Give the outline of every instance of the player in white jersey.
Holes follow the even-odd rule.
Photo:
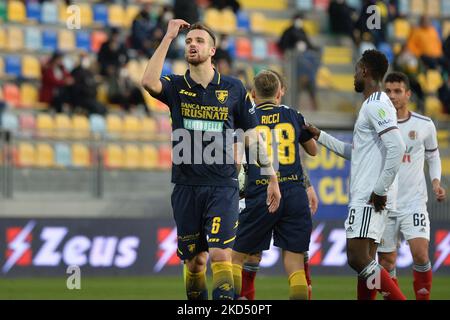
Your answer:
[[[429,168],[429,175],[437,201],[443,201],[445,197],[445,190],[440,186],[441,172],[441,164],[438,147],[436,129],[431,119],[410,111],[407,106],[411,95],[409,80],[405,74],[398,72],[392,72],[385,78],[385,91],[396,108],[399,128],[406,146],[406,150],[398,174],[398,182],[397,211],[390,215],[378,250],[379,262],[390,274],[396,284],[396,261],[400,232],[408,242],[414,262],[413,271],[414,281],[413,286],[417,300],[429,300],[432,281],[432,270],[428,253],[430,234],[430,223],[426,205],[428,198],[424,170],[424,161],[427,161]]]
[[[351,160],[349,213],[345,224],[347,240],[347,254],[349,266],[358,273],[358,299],[369,299],[371,289],[378,289],[388,300],[405,300],[404,296],[391,278],[386,270],[379,265],[375,259],[378,244],[381,239],[386,223],[387,211],[394,208],[395,195],[392,186],[397,173],[405,150],[405,146],[397,126],[396,110],[386,94],[380,91],[382,80],[388,68],[388,63],[385,55],[376,50],[366,50],[357,64],[355,72],[355,91],[363,93],[365,100],[360,110],[354,129],[352,145],[345,143],[310,125],[308,127],[321,144],[340,155]],[[375,279],[375,285],[371,282]]]

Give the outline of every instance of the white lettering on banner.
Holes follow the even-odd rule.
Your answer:
[[[95,237],[92,244],[92,248],[90,254],[90,262],[93,267],[108,266],[112,265],[118,240],[117,237]]]
[[[137,255],[137,250],[139,246],[139,238],[132,236],[123,238],[119,243],[118,248],[118,254],[115,259],[114,264],[117,267],[121,268],[125,268],[132,265],[136,261]]]
[[[324,258],[322,265],[327,266],[342,266],[346,265],[347,261],[346,248],[346,234],[344,229],[333,229],[330,233],[328,237],[328,241],[332,244],[330,248]]]
[[[95,236],[92,241],[87,237],[83,235],[78,235],[68,239],[64,245],[63,241],[69,230],[64,227],[46,227],[42,229],[41,238],[43,244],[37,253],[33,261],[33,265],[38,266],[58,266],[61,262],[61,257],[66,265],[79,265],[77,266],[89,265],[93,267],[108,267],[115,266],[121,268],[125,268],[130,266],[137,260],[137,251],[140,241],[138,237],[134,236],[129,236],[122,239],[115,236],[105,237]]]
[[[44,242],[33,261],[33,264],[37,266],[56,266],[60,263],[61,257],[61,253],[57,252],[56,250],[59,245],[68,232],[68,229],[64,227],[47,227],[42,229],[41,235],[41,239]]]
[[[67,268],[66,273],[71,275],[67,278],[66,285],[69,290],[71,290],[75,289],[80,290],[81,288],[81,272],[80,267],[75,265],[72,265]]]
[[[67,242],[64,248],[63,253],[63,257],[65,264],[70,265],[77,265],[81,266],[85,265],[88,261],[86,254],[86,252],[91,246],[91,242],[88,237],[82,236],[75,236]]]
[[[262,257],[260,265],[265,268],[270,267],[276,264],[278,260],[280,255],[280,251],[279,248],[278,248],[273,245],[273,238],[271,241],[269,250],[263,251]]]
[[[398,254],[396,262],[398,268],[404,268],[412,265],[413,261],[412,255],[411,254],[410,249],[405,240],[403,240],[398,250]]]

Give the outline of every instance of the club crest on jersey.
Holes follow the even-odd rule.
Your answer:
[[[417,131],[413,130],[411,131],[410,131],[408,135],[411,140],[416,140],[417,138]]]
[[[228,97],[228,90],[216,90],[215,93],[217,98],[220,103],[225,103],[227,101]]]

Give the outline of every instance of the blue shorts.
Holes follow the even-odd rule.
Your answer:
[[[306,190],[303,186],[295,186],[282,191],[282,196],[279,208],[276,213],[269,213],[266,203],[266,193],[253,197],[246,198],[246,207],[239,216],[239,223],[233,250],[241,253],[250,254],[254,254],[269,249],[272,233],[274,238],[274,245],[282,249],[297,253],[302,253],[309,250],[309,246],[312,229],[312,222]]]
[[[171,198],[174,217],[176,223],[177,229],[178,248],[177,253],[181,260],[191,259],[200,252],[207,251],[209,247],[220,248],[232,248],[234,243],[239,211],[238,205],[239,201],[239,189],[234,187],[202,186],[175,185]]]

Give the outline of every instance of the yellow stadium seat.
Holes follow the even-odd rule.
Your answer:
[[[440,101],[437,97],[431,96],[430,96],[425,99],[425,114],[430,117],[434,117],[439,115],[443,113],[443,107]]]
[[[288,0],[267,1],[255,0],[242,0],[238,2],[241,4],[243,10],[264,10],[279,11],[288,10]]]
[[[68,138],[71,132],[72,128],[72,123],[70,118],[65,114],[57,114],[54,119],[55,125],[55,137],[57,138],[64,139]]]
[[[281,36],[282,34],[292,23],[289,19],[282,19],[278,20],[274,19],[267,19],[265,23],[265,26],[264,33],[271,34],[277,36]]]
[[[7,46],[7,38],[6,34],[5,29],[0,27],[0,49],[5,49]]]
[[[417,79],[423,89],[426,93],[435,93],[442,86],[443,82],[442,76],[441,75],[439,71],[430,69],[431,70],[428,70],[426,74],[422,73],[418,75]]]
[[[81,168],[89,167],[91,162],[90,159],[90,153],[88,148],[86,145],[79,143],[74,143],[72,146],[72,162],[73,166],[78,167],[83,167]]]
[[[55,127],[54,120],[50,115],[45,113],[40,113],[42,114],[38,114],[36,121],[36,128],[38,132],[38,135],[42,137],[48,137],[52,136]]]
[[[36,151],[33,145],[29,143],[21,142],[20,142],[18,146],[18,152],[17,165],[20,167],[27,167],[34,166],[36,161]]]
[[[264,33],[266,30],[267,20],[263,13],[257,12],[255,12],[251,14],[250,19],[250,28],[252,32],[259,33]]]
[[[322,63],[325,65],[348,65],[352,63],[352,49],[350,48],[345,47],[341,46],[342,47],[332,46],[326,46],[323,53],[322,58]]]
[[[450,34],[450,22],[449,20],[445,20],[443,23],[442,27],[442,31],[443,37],[445,40]]]
[[[140,157],[140,151],[137,145],[134,145],[130,144],[125,146],[124,153],[125,151],[125,156],[124,167],[128,169],[136,169],[140,167],[141,160]]]
[[[340,91],[349,92],[353,92],[354,90],[354,78],[353,74],[332,74],[331,77],[331,87],[336,90]]]
[[[11,27],[8,28],[8,41],[7,49],[11,51],[19,51],[23,49],[24,47],[24,36],[21,28],[11,26]]]
[[[219,28],[222,33],[229,34],[236,32],[237,28],[237,21],[236,16],[232,10],[228,9],[224,9],[221,13],[220,28]]]
[[[144,169],[149,170],[156,169],[158,166],[158,150],[152,145],[146,145],[142,147],[141,152],[141,168]]]
[[[22,23],[26,21],[26,8],[23,2],[21,1],[14,0],[10,0],[8,3],[8,20],[12,22],[18,22]]]
[[[73,30],[64,29],[60,29],[58,33],[58,49],[62,51],[72,51],[76,49],[76,45],[74,32],[71,31]]]
[[[443,158],[442,159],[442,175],[446,176],[450,176],[450,159],[449,157],[445,157]]]
[[[40,62],[37,57],[29,55],[26,55],[22,57],[22,76],[26,78],[33,79],[41,79],[41,66]]]
[[[109,25],[117,27],[122,27],[126,18],[126,14],[122,6],[117,4],[113,4],[109,6],[108,11],[108,15]]]
[[[410,6],[411,10],[410,13],[414,15],[423,15],[425,12],[425,2],[430,0],[423,1],[425,0],[411,0],[410,2]]]
[[[29,83],[22,83],[21,87],[20,85],[21,106],[25,108],[32,108],[37,104],[39,97],[38,91],[36,87],[33,85]]]
[[[141,121],[141,129],[140,134],[142,139],[145,140],[152,139],[156,134],[158,130],[156,120],[152,118],[148,117],[144,117]]]
[[[406,40],[409,36],[411,27],[410,26],[409,22],[405,19],[404,19],[399,18],[394,21],[394,34],[395,38]]]
[[[4,75],[4,62],[2,57],[0,57],[0,77],[1,79]],[[2,91],[0,88],[0,92]]]
[[[220,32],[221,28],[220,23],[221,25],[221,15],[220,11],[214,8],[210,8],[205,11],[204,20],[206,25],[210,27],[213,31]]]
[[[54,151],[52,146],[46,143],[38,143],[36,149],[36,161],[35,165],[39,167],[48,168],[50,168],[54,166]]]
[[[81,25],[84,27],[88,27],[91,26],[93,22],[93,18],[92,7],[90,4],[86,3],[80,3],[76,5],[80,8]]]
[[[318,21],[314,20],[305,20],[304,23],[304,29],[307,34],[311,36],[315,36],[319,34],[320,32],[320,25]]]
[[[138,117],[130,115],[128,115],[124,117],[123,124],[123,130],[124,138],[129,139],[137,139],[138,135],[142,128],[142,124],[140,119]]]
[[[76,139],[84,139],[88,137],[89,135],[90,126],[89,121],[87,117],[82,115],[74,115],[72,118],[72,137]]]
[[[439,147],[444,148],[448,148],[450,144],[450,131],[448,130],[438,130],[437,133],[438,143]]]
[[[185,74],[186,71],[188,67],[185,61],[183,60],[175,60],[172,66],[173,74],[181,75]]]
[[[71,13],[67,11],[67,5],[63,2],[59,2],[58,10],[59,12],[59,19],[60,23],[66,24],[67,20],[71,15]]]
[[[138,14],[140,10],[140,7],[138,6],[132,5],[128,5],[126,9],[124,23],[123,21],[123,26],[126,28],[130,28],[132,25],[133,20],[135,19]]]
[[[144,72],[145,70],[145,68],[143,69],[138,60],[130,60],[127,64],[126,68],[131,79],[136,83],[140,83],[141,80]]]
[[[123,150],[119,145],[115,144],[109,144],[107,147],[106,151],[105,160],[105,166],[108,168],[114,169],[123,168],[124,166],[124,157]]]
[[[440,15],[440,9],[441,11],[440,4],[441,0],[430,0],[426,1],[426,13],[431,17],[439,17]]]
[[[113,114],[109,114],[106,119],[106,123],[107,131],[110,135],[117,136],[122,134],[123,128],[123,122],[121,118],[117,115]]]

